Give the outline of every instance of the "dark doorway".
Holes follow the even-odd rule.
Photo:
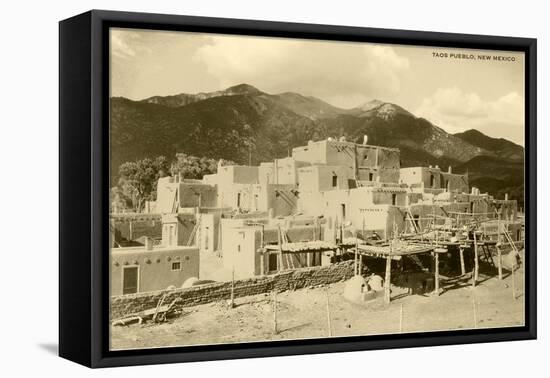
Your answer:
[[[268,261],[268,271],[277,271],[278,269],[278,262],[277,264],[278,259],[278,255],[276,254],[269,254]]]
[[[137,293],[138,289],[138,267],[123,267],[123,294],[130,294]]]

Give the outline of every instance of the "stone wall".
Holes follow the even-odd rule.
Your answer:
[[[353,261],[347,261],[324,267],[312,267],[282,272],[277,274],[235,281],[234,294],[236,298],[270,292],[274,290],[279,292],[338,282],[350,278],[353,274]],[[155,307],[164,294],[167,294],[163,304],[170,304],[173,300],[178,299],[178,305],[188,307],[217,301],[230,299],[231,291],[231,282],[217,282],[209,284],[186,288],[182,288],[170,291],[159,291],[111,297],[111,318],[114,319]]]

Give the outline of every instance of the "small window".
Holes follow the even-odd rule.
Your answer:
[[[239,245],[241,244],[237,245],[237,252],[241,252],[241,245]]]
[[[332,187],[337,187],[338,177],[337,175],[333,175],[332,178]]]
[[[182,270],[181,269],[181,263],[179,262],[172,262],[171,270],[174,271]]]
[[[374,175],[373,177],[373,173],[369,173],[369,177],[368,175],[369,179],[369,181],[373,181]]]
[[[392,196],[392,205],[394,205],[395,207],[397,200],[396,202],[397,196],[397,194],[393,193]]]

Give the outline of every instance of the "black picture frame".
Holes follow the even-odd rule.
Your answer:
[[[60,22],[59,27],[59,178],[60,192],[59,259],[59,356],[90,367],[99,367],[211,360],[396,348],[535,339],[537,334],[536,301],[536,39],[396,30],[214,18],[93,10]],[[133,350],[109,351],[108,231],[109,195],[109,88],[108,31],[110,27],[187,31],[213,33],[343,41],[358,41],[408,45],[437,46],[476,49],[518,51],[525,52],[525,227],[526,231],[525,284],[525,326],[518,327],[318,339]]]

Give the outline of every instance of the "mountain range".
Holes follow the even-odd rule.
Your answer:
[[[192,155],[228,159],[243,164],[255,164],[288,155],[293,147],[304,145],[310,140],[320,140],[330,136],[334,137],[345,136],[350,141],[362,142],[364,134],[369,135],[369,144],[400,148],[402,167],[425,165],[453,166],[454,172],[469,172],[471,184],[500,197],[506,192],[523,203],[523,147],[501,138],[492,138],[474,129],[452,135],[425,119],[417,117],[397,104],[374,100],[353,109],[341,109],[317,98],[292,92],[269,94],[245,83],[219,91],[194,94],[181,94],[170,96],[155,96],[139,101],[118,97],[111,98],[111,149],[112,183],[116,181],[118,166],[125,161],[161,155],[172,157],[177,152],[184,152]]]

